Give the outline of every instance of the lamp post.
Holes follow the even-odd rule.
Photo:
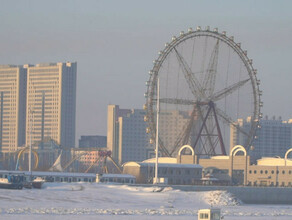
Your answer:
[[[159,79],[158,77],[157,84],[157,113],[156,130],[156,146],[155,153],[156,157],[155,164],[155,175],[153,183],[156,184],[158,184],[159,183],[158,178],[158,157],[159,141],[159,114],[160,110],[159,91]]]
[[[29,167],[30,177],[30,181],[32,181],[32,135],[33,131],[32,133],[33,127],[33,112],[30,107],[29,111],[30,117],[30,136],[29,151]]]

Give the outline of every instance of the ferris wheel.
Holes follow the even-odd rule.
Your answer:
[[[247,52],[242,49],[240,43],[234,42],[234,38],[226,36],[226,32],[219,33],[216,27],[212,32],[208,26],[204,31],[198,26],[195,32],[190,27],[187,33],[181,32],[179,37],[173,37],[171,42],[165,44],[165,48],[159,52],[159,56],[154,62],[153,69],[149,72],[150,78],[146,83],[147,87],[145,108],[147,112],[145,119],[149,125],[147,132],[151,133],[151,142],[156,138],[157,81],[159,77],[159,107],[160,111],[159,122],[159,151],[166,156],[175,156],[179,148],[186,144],[190,144],[198,155],[226,155],[226,149],[232,148],[232,143],[235,133],[239,143],[249,150],[255,136],[261,114],[259,109],[262,105],[260,98],[262,93],[259,89],[260,82],[256,76],[257,70],[253,68],[251,59],[247,58]],[[248,123],[243,123],[246,118]]]

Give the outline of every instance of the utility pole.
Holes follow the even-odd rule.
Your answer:
[[[159,121],[160,105],[160,100],[159,102],[160,97],[158,96],[160,96],[159,91],[159,77],[157,80],[157,113],[156,130],[156,147],[155,152],[156,156],[155,165],[155,175],[154,179],[153,184],[157,184],[159,183],[158,176],[158,157],[159,141]]]

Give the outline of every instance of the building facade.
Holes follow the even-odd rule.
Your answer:
[[[120,165],[128,161],[141,161],[146,159],[149,148],[153,149],[153,144],[151,148],[149,141],[149,136],[146,132],[147,125],[144,120],[144,117],[146,113],[145,110],[132,109],[130,113],[123,117],[119,117],[118,124],[119,122],[119,159]]]
[[[260,125],[257,131],[256,137],[253,142],[252,147],[249,153],[252,161],[256,160],[263,157],[273,157],[278,156],[283,157],[286,151],[292,147],[292,118],[287,121],[283,121],[281,118],[277,119],[274,116],[271,120],[267,116],[260,121]],[[231,146],[240,145],[244,145],[245,140],[246,136],[241,133],[237,133],[237,129],[231,128]],[[238,119],[238,124],[243,130],[250,127],[250,118],[246,118],[248,120]]]
[[[107,144],[107,137],[105,136],[94,135],[84,136],[82,135],[80,140],[79,138],[79,148],[106,148]]]
[[[75,127],[76,105],[76,85],[77,63],[72,63],[69,62],[65,63],[58,63],[38,64],[34,66],[27,66],[27,101],[26,110],[27,114],[26,121],[26,145],[30,145],[30,143],[39,142],[37,141],[43,142],[45,138],[50,138],[57,142],[64,148],[70,148],[75,147]]]
[[[26,69],[20,66],[12,65],[1,65],[0,68],[0,152],[5,153],[15,152],[19,146],[25,145],[25,132],[26,124],[25,126],[26,108],[26,81],[27,73]]]

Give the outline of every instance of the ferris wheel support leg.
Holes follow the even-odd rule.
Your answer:
[[[210,106],[212,107],[214,114],[214,116],[216,124],[218,135],[219,140],[222,154],[225,155],[226,155],[226,152],[223,139],[222,136],[222,135],[220,127],[217,116],[214,106],[215,105]]]
[[[210,106],[208,110],[208,111],[203,121],[203,124],[202,124],[199,132],[195,141],[193,149],[195,150],[195,149],[197,145],[201,135],[204,127],[206,123],[206,122],[211,110]]]

